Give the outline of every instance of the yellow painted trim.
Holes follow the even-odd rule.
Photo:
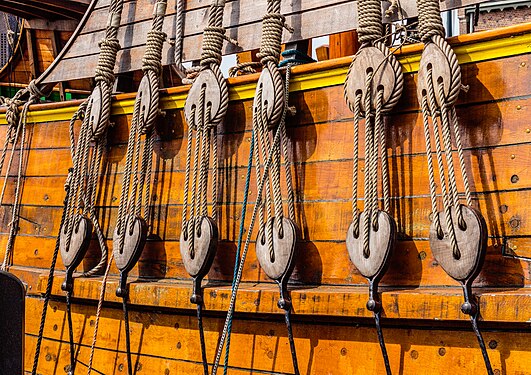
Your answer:
[[[483,61],[531,53],[531,33],[457,46],[453,48],[461,64]],[[320,71],[300,74],[293,76],[290,86],[290,92],[304,91],[318,88],[334,86],[343,84],[348,68],[344,66]],[[71,106],[62,108],[46,110],[32,111],[28,113],[28,122],[37,123],[69,120],[78,107]],[[229,88],[229,97],[231,101],[235,101],[253,98],[256,87],[255,83],[244,83]],[[183,108],[187,93],[177,93],[162,97],[161,106],[163,110]],[[405,73],[412,73],[418,70],[421,55],[418,53],[409,55],[403,55],[398,58],[403,67]],[[134,97],[113,102],[112,115],[129,114],[133,113]],[[0,124],[6,124],[5,114],[0,114]]]

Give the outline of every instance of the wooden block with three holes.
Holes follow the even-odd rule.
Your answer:
[[[466,165],[470,174],[474,205],[484,214],[489,232],[486,263],[474,286],[481,308],[481,325],[495,374],[529,374],[531,370],[531,172],[531,133],[528,119],[531,102],[531,24],[451,39],[463,68],[463,83],[471,87],[460,95],[456,110],[462,125]],[[296,221],[302,230],[299,259],[290,285],[295,342],[302,374],[382,374],[383,364],[371,313],[364,308],[367,300],[366,281],[349,262],[344,236],[351,219],[352,115],[344,102],[342,85],[351,58],[342,58],[294,68],[290,102],[298,111],[287,123],[296,194]],[[388,271],[381,283],[385,336],[393,374],[483,374],[485,366],[466,315],[461,314],[462,290],[436,263],[428,244],[430,203],[422,123],[416,97],[416,75],[421,45],[406,46],[397,55],[405,69],[405,93],[387,121],[393,217],[397,220],[399,239]],[[130,291],[132,352],[137,374],[200,374],[201,360],[194,305],[189,302],[191,283],[180,260],[179,243],[187,130],[181,111],[188,87],[166,89],[161,103],[167,114],[160,121],[154,156],[152,234],[137,267],[132,272]],[[15,242],[13,272],[28,285],[26,341],[26,370],[31,368],[49,265],[60,220],[64,181],[70,164],[68,132],[68,120],[78,103],[33,106],[30,116],[30,139],[21,210],[20,232]],[[231,101],[226,122],[220,129],[220,246],[205,288],[205,325],[208,360],[212,362],[228,304],[251,134],[252,98],[257,75],[229,79]],[[278,290],[262,273],[251,245],[236,306],[229,374],[284,374],[293,371],[282,313],[277,307]],[[128,130],[134,94],[119,95],[113,105],[114,117],[98,201],[99,213],[106,238],[111,240],[117,211]],[[112,267],[100,327],[93,369],[107,375],[126,372],[124,331],[120,301],[115,295],[118,271]],[[59,262],[45,331],[39,374],[62,374],[69,362],[62,267]],[[73,319],[79,373],[86,371],[101,278],[77,278],[74,283]],[[87,270],[99,260],[95,241],[83,266]],[[4,245],[8,231],[7,221],[0,223],[0,245]],[[251,207],[257,199],[253,173],[249,198]],[[7,190],[6,203],[14,192]]]

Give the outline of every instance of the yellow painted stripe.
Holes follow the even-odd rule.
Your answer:
[[[455,47],[454,50],[461,64],[483,61],[531,53],[531,33],[464,45]],[[292,79],[290,85],[290,92],[302,91],[343,84],[349,67],[339,67],[321,71],[296,75]],[[28,113],[28,121],[34,123],[61,121],[69,120],[78,108],[73,106],[56,109],[33,111]],[[229,88],[229,97],[231,101],[243,100],[255,97],[255,83],[246,83]],[[186,93],[166,95],[161,100],[161,106],[164,110],[183,108],[186,97]],[[403,67],[405,73],[412,73],[418,70],[420,59],[420,53],[411,55],[399,56],[399,60]],[[134,99],[127,99],[113,102],[111,111],[115,115],[133,113]],[[7,124],[3,113],[0,117],[0,124]]]

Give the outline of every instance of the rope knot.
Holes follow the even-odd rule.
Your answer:
[[[221,53],[223,45],[223,41],[226,40],[225,33],[225,28],[216,26],[207,26],[204,30],[202,47],[201,60],[201,66],[206,67],[212,64],[221,65],[222,55]]]
[[[30,98],[29,101],[35,102],[39,102],[40,98],[46,96],[40,89],[37,85],[36,81],[34,80],[33,80],[29,82],[28,86],[28,90],[30,94]]]
[[[150,70],[154,71],[157,75],[160,74],[162,64],[161,64],[163,44],[167,37],[166,33],[160,31],[152,30],[148,32],[146,46],[146,50],[144,56],[142,60],[142,69],[144,72]]]
[[[280,58],[282,38],[283,28],[287,27],[284,16],[278,13],[272,13],[270,12],[263,16],[262,33],[260,51],[256,56],[261,59],[261,64],[266,65],[269,61],[277,65]]]
[[[95,71],[95,78],[96,82],[104,81],[110,85],[114,82],[114,66],[115,65],[117,52],[120,50],[120,44],[117,38],[109,38],[108,39],[104,39],[99,43],[100,49],[100,53],[99,57],[98,64]]]

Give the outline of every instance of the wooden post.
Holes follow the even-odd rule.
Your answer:
[[[354,55],[358,50],[360,45],[358,39],[357,32],[354,30],[330,35],[329,50],[329,58],[332,59],[347,56]]]
[[[59,32],[56,30],[51,30],[52,34],[51,38],[52,44],[52,50],[54,58],[58,58],[57,57],[59,53],[62,48],[60,38]],[[65,101],[65,87],[66,83],[64,82],[59,82],[58,86],[59,88],[60,101]]]
[[[30,29],[26,29],[26,37],[28,49],[28,55],[31,77],[31,79],[35,79],[39,74],[38,67],[37,55],[33,36],[34,36],[33,30]]]

